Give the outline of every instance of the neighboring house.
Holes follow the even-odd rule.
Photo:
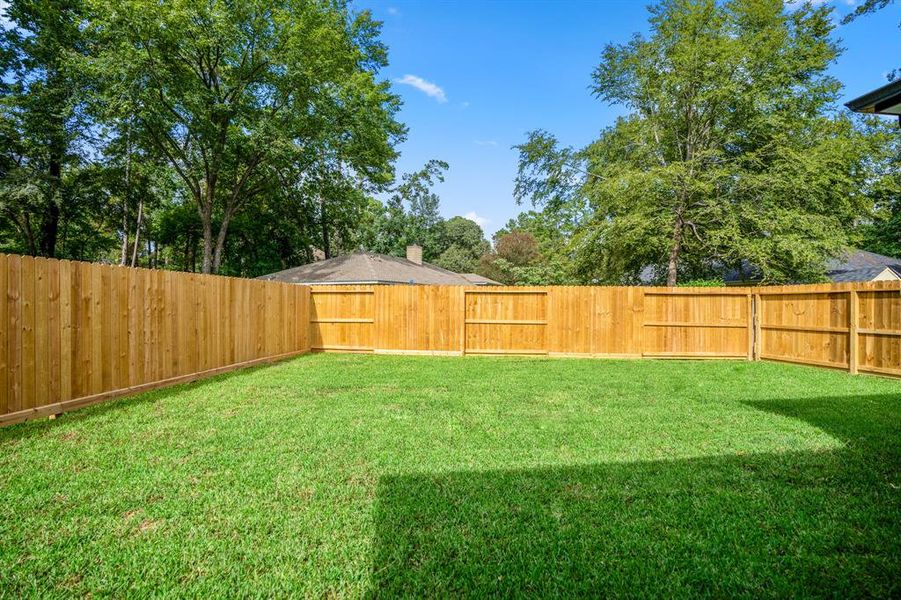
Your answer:
[[[360,252],[315,262],[259,277],[259,279],[280,281],[288,283],[317,285],[388,284],[477,285],[502,285],[497,282],[475,274],[459,274],[422,261],[422,248],[418,246],[408,246],[406,259],[387,255]]]
[[[887,115],[897,116],[901,125],[901,77],[879,88],[850,101],[846,105],[850,110],[861,113]]]
[[[901,259],[889,257],[863,250],[851,250],[840,256],[829,260],[825,265],[827,278],[834,282],[860,282],[890,280],[901,280]],[[759,283],[759,275],[754,267],[744,269],[746,275],[742,276],[738,271],[733,270],[726,273],[723,279],[727,285],[741,285]]]
[[[827,264],[827,276],[834,282],[850,282],[896,280],[901,280],[901,259],[893,258],[862,250],[853,250],[841,257],[830,260]]]

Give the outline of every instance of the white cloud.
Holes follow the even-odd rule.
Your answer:
[[[402,78],[394,80],[399,84],[408,85],[421,91],[428,96],[433,98],[440,103],[447,103],[447,98],[443,89],[439,86],[415,75],[407,74]]]
[[[387,12],[389,15],[396,16],[400,14],[400,12],[398,8],[391,6],[387,7]]]
[[[480,140],[476,139],[478,140],[474,140],[475,145],[480,146],[485,146],[496,147],[499,143],[495,140]]]
[[[466,101],[460,103],[460,108],[465,110],[466,109],[470,106],[470,102]]]
[[[480,226],[484,228],[491,221],[485,217],[479,216],[475,211],[471,211],[462,216],[463,217],[474,222]]]

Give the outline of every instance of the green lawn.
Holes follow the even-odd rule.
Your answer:
[[[310,355],[270,367],[249,370],[0,430],[0,596],[340,596],[629,595],[898,597],[901,592],[901,381],[771,363]]]

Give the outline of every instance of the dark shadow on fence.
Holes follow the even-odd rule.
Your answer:
[[[371,578],[371,596],[686,596],[898,596],[901,579],[901,428],[901,393],[863,398],[823,398],[755,403],[756,408],[802,419],[830,433],[846,444],[842,449],[574,467],[393,476],[380,479],[375,510],[375,539]]]

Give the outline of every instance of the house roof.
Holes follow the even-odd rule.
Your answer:
[[[901,279],[901,259],[894,258],[859,249],[853,249],[827,261],[825,265],[826,275],[832,282],[850,282],[871,281],[888,269]],[[727,270],[723,278],[727,284],[731,284],[757,281],[761,277],[758,269],[749,263],[745,262],[741,271],[734,269]]]
[[[474,273],[462,273],[461,276],[474,285],[500,285],[499,283],[481,275]]]
[[[827,275],[832,281],[837,282],[870,281],[887,269],[895,273],[899,277],[901,277],[901,259],[893,258],[863,250],[853,250],[828,261],[826,265]]]
[[[312,263],[259,277],[259,279],[272,280],[302,284],[422,284],[445,285],[500,285],[485,277],[480,282],[472,281],[465,276],[427,263],[418,264],[404,258],[372,253],[358,252]]]
[[[894,115],[901,115],[901,79],[897,79],[888,84],[852,100],[846,103],[847,107],[855,112]]]

